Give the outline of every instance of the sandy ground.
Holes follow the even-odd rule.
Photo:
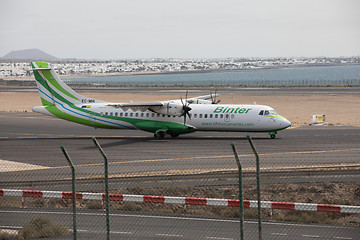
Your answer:
[[[304,125],[309,124],[311,115],[318,114],[326,114],[326,123],[336,125],[345,125],[360,126],[360,113],[359,109],[360,103],[360,96],[356,95],[308,95],[286,96],[244,96],[232,94],[222,94],[220,97],[221,103],[244,104],[253,104],[254,100],[258,105],[267,105],[273,107],[279,113],[291,121],[293,125]],[[31,112],[31,107],[41,105],[38,92],[0,92],[0,111],[11,112]],[[120,93],[107,93],[81,92],[81,94],[87,96],[98,99],[114,102],[128,102],[132,100],[135,102],[146,102],[175,99],[182,97],[181,93]],[[192,93],[189,97],[197,96]]]

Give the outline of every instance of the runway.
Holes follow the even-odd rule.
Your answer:
[[[169,187],[174,190],[168,195],[188,195],[178,187],[219,186],[228,186],[232,188],[237,184],[237,168],[230,145],[231,141],[236,144],[244,172],[244,183],[255,183],[255,158],[244,133],[234,133],[198,132],[173,139],[154,140],[153,134],[139,131],[95,129],[34,113],[0,113],[1,128],[0,133],[0,185],[4,188],[71,191],[71,171],[59,147],[64,145],[73,161],[77,172],[77,192],[103,192],[103,159],[91,140],[93,136],[97,137],[109,159],[110,192],[114,193],[120,189],[140,189]],[[255,145],[260,155],[262,184],[280,184],[319,182],[345,182],[357,181],[360,174],[359,158],[360,148],[360,128],[349,126],[303,126],[280,131],[276,139],[270,139],[266,133],[251,134]],[[132,239],[239,239],[238,221],[232,219],[168,215],[126,213],[112,209],[111,214],[111,238]],[[264,239],[356,239],[359,229],[348,227],[338,227],[323,225],[298,224],[263,222]],[[36,209],[2,208],[1,229],[17,229],[36,216],[46,216],[56,221],[65,223],[71,228],[71,219],[70,210],[40,208]],[[102,238],[105,234],[104,212],[85,210],[79,210],[79,238]],[[246,221],[245,226],[245,239],[257,239],[257,223]],[[19,204],[19,200],[15,200],[15,204]]]
[[[76,167],[80,187],[79,191],[89,191],[89,184],[101,184],[103,172],[103,159],[91,140],[93,136],[97,137],[109,159],[109,172],[113,189],[118,189],[121,181],[122,186],[132,187],[131,181],[142,182],[142,187],[155,186],[203,185],[235,184],[237,167],[230,145],[231,141],[236,144],[245,175],[255,170],[255,159],[246,137],[246,133],[234,133],[198,132],[173,139],[155,140],[151,133],[128,130],[112,130],[96,129],[33,113],[0,113],[1,126],[0,147],[0,159],[7,161],[2,170],[0,181],[6,187],[16,187],[23,186],[34,189],[49,190],[65,190],[70,187],[69,167],[59,147],[64,144]],[[288,182],[298,182],[355,181],[359,175],[360,131],[359,127],[305,126],[280,131],[276,139],[270,139],[266,133],[252,134],[253,139],[260,156],[265,183]],[[311,174],[307,170],[314,167],[318,170]],[[253,174],[245,181],[254,181]],[[275,173],[281,171],[281,178]],[[342,171],[336,171],[341,167]]]

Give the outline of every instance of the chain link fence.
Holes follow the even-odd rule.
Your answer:
[[[257,190],[255,156],[246,138],[220,137],[216,139],[203,137],[194,139],[188,138],[157,140],[151,138],[134,136],[127,138],[104,137],[97,139],[108,158],[109,184],[109,217],[110,239],[240,239],[239,183],[238,169],[230,143],[235,142],[242,167],[244,219],[244,239],[259,239],[257,203]],[[270,140],[255,136],[254,143],[258,150],[260,161],[260,180],[262,228],[262,239],[304,239],[309,238],[332,239],[353,239],[360,231],[360,214],[359,149],[356,144],[348,145],[325,147],[311,139],[299,143],[298,147],[284,151],[286,147],[268,143]],[[68,231],[55,239],[73,239],[72,177],[71,170],[59,146],[63,144],[75,166],[76,176],[76,205],[77,239],[107,239],[107,228],[105,196],[104,158],[89,137],[82,138],[49,138],[39,139],[42,144],[35,149],[18,149],[15,141],[2,141],[2,152],[11,151],[20,151],[25,160],[30,153],[38,152],[38,163],[47,162],[43,167],[35,161],[18,163],[3,161],[0,176],[0,224],[3,234],[16,234],[32,220],[42,217],[65,226]]]

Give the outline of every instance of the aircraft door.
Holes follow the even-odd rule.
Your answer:
[[[95,122],[96,124],[95,112],[91,112],[90,114],[89,112],[89,125],[95,127],[96,129],[95,124],[96,126]]]

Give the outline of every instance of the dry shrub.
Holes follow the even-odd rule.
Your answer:
[[[69,230],[65,225],[57,223],[54,223],[50,220],[46,218],[42,217],[38,217],[34,219],[32,219],[28,224],[27,223],[19,233],[19,237],[22,239],[29,239],[46,238],[59,236],[63,236],[69,234]]]

